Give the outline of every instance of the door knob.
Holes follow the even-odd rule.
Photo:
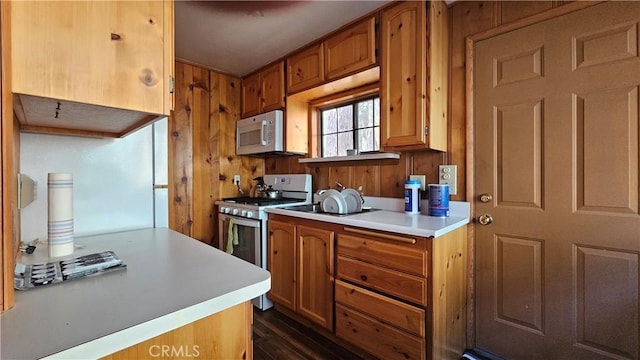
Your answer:
[[[479,215],[478,222],[482,225],[488,225],[492,223],[493,221],[493,219],[491,215],[489,214],[484,214],[480,216]]]
[[[487,193],[480,195],[480,201],[484,203],[487,203],[491,201],[492,199],[492,195]]]

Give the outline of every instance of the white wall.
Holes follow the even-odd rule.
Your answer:
[[[47,173],[52,172],[73,172],[73,199],[74,233],[76,237],[93,234],[106,233],[154,226],[154,194],[153,189],[154,173],[153,130],[152,126],[148,126],[122,139],[99,139],[22,133],[20,141],[20,172],[29,176],[37,182],[37,196],[35,201],[21,210],[21,236],[23,242],[30,242],[37,238],[43,241],[47,240]]]

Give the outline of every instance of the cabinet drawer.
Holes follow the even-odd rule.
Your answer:
[[[404,330],[422,338],[425,336],[425,311],[421,309],[353,285],[336,280],[335,285],[335,301],[339,303],[360,311],[375,318]]]
[[[366,237],[341,234],[338,236],[337,249],[337,254],[378,264],[383,265],[390,268],[424,277],[427,276],[427,270],[428,252],[415,245],[403,244],[395,244],[383,241],[375,240]]]
[[[374,355],[382,359],[426,359],[425,343],[425,339],[419,338],[394,328],[363,314],[338,304],[336,306],[336,335],[341,338],[351,343],[364,349]]]
[[[376,290],[419,304],[427,306],[427,295],[426,278],[423,278],[376,266],[363,262],[339,256],[337,267],[338,278],[348,280],[362,286]]]

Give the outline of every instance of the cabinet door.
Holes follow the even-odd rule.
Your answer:
[[[330,80],[338,78],[347,74],[356,72],[376,63],[375,18],[371,18],[341,32],[325,41],[325,58],[327,79]]]
[[[296,247],[295,226],[289,223],[269,220],[268,225],[268,268],[271,273],[271,289],[268,295],[271,300],[295,312],[296,304]]]
[[[13,82],[12,91],[17,93],[157,114],[168,114],[165,103],[168,99],[169,84],[165,66],[166,46],[172,46],[172,39],[165,39],[167,22],[172,20],[172,16],[165,16],[165,12],[172,9],[160,1],[75,1],[71,2],[23,1],[13,3],[11,8]]]
[[[260,73],[256,73],[242,79],[242,117],[247,117],[255,115],[261,113],[261,101],[260,86],[261,82]]]
[[[265,112],[278,109],[283,109],[285,105],[284,98],[285,100],[284,81],[284,62],[281,61],[261,71],[261,98],[262,112]]]
[[[382,50],[381,75],[381,148],[388,149],[407,147],[425,147],[427,139],[425,135],[426,117],[426,7],[424,2],[409,1],[401,3],[383,11],[381,15],[381,46]]]
[[[297,229],[298,243],[298,312],[312,321],[330,330],[333,326],[333,271],[333,263],[334,235],[332,231],[299,225]]]
[[[324,81],[324,76],[323,43],[316,43],[301,51],[287,58],[287,92],[290,93],[313,87],[320,84]]]

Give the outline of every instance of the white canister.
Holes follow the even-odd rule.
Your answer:
[[[421,184],[420,180],[406,180],[405,183],[404,198],[405,196],[405,212],[409,214],[420,214],[420,192]]]
[[[74,250],[73,202],[73,178],[71,173],[49,173],[47,182],[48,188],[48,250],[50,257],[58,257],[72,254]]]

